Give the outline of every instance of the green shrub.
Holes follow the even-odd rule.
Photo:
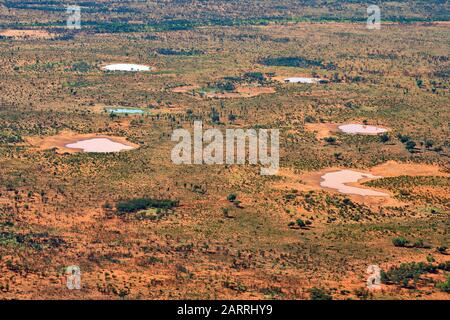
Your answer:
[[[336,142],[336,138],[334,137],[328,137],[324,138],[324,141],[330,144],[334,144]]]
[[[322,289],[314,287],[310,290],[310,299],[313,300],[332,300],[332,296],[329,294],[323,289]]]
[[[448,248],[445,246],[440,246],[436,248],[437,251],[442,254],[445,254]]]
[[[393,245],[397,247],[405,247],[409,242],[408,240],[402,237],[397,237],[392,240]]]
[[[450,293],[450,276],[448,276],[446,281],[444,282],[438,282],[436,285],[437,288],[442,291],[448,293]]]
[[[231,92],[236,90],[236,88],[235,84],[229,81],[224,81],[222,82],[217,82],[215,85],[216,88],[220,90],[225,91]]]
[[[410,137],[406,135],[398,134],[398,136],[399,140],[403,143],[405,143],[409,141],[410,141]]]
[[[405,146],[408,151],[413,151],[411,150],[415,149],[416,145],[417,144],[413,141],[407,141]]]
[[[144,210],[149,208],[170,209],[177,206],[179,203],[178,201],[170,200],[160,200],[148,198],[136,198],[138,199],[133,199],[125,201],[120,202],[116,204],[116,208],[120,214],[138,212],[136,211]]]
[[[438,269],[445,271],[450,271],[450,261],[446,261],[448,262],[441,263],[437,266],[437,270]]]
[[[297,219],[296,222],[299,227],[302,228],[306,227],[306,226],[305,222],[301,219]]]
[[[323,65],[321,61],[317,60],[312,60],[301,57],[277,57],[273,58],[265,58],[260,60],[259,63],[269,66],[279,66],[294,67],[307,68],[315,66],[318,67],[324,67],[328,69],[334,69],[335,67],[331,64]]]
[[[250,80],[251,81],[260,81],[258,82],[264,81],[265,77],[263,73],[259,72],[248,72],[244,74],[244,77]]]
[[[409,280],[417,281],[422,274],[432,273],[436,273],[438,267],[431,264],[427,264],[422,262],[418,263],[413,262],[411,263],[403,263],[398,267],[394,267],[385,272],[386,271],[381,270],[381,281],[386,284],[393,283],[405,286],[409,286]]]
[[[429,248],[429,245],[425,244],[423,240],[421,239],[419,239],[414,242],[413,247],[418,248]]]
[[[82,72],[88,72],[92,67],[87,62],[83,61],[79,61],[72,64],[72,69],[73,71]]]
[[[379,136],[381,142],[385,143],[389,141],[390,139],[389,135],[387,133],[383,133],[383,134]]]

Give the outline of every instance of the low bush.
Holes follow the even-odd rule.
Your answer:
[[[133,199],[125,201],[122,201],[116,204],[116,208],[119,213],[120,214],[138,212],[136,211],[144,210],[149,208],[170,209],[174,207],[178,206],[179,202],[174,200],[160,200],[148,198],[136,198],[138,199]]]
[[[310,290],[310,299],[313,300],[332,300],[332,296],[323,289],[314,287]]]
[[[397,247],[406,247],[408,244],[410,242],[406,239],[402,237],[397,237],[392,240],[393,245]]]

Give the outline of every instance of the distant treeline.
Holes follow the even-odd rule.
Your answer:
[[[37,11],[58,12],[63,12],[67,10],[68,3],[61,1],[56,1],[52,0],[44,1],[40,0],[38,1],[26,1],[14,2],[9,0],[5,0],[5,7],[12,9],[33,10]],[[109,3],[105,2],[85,1],[81,1],[73,4],[81,7],[84,13],[100,13],[104,12],[125,13],[131,13],[140,12],[138,9],[132,8],[124,6],[116,7],[111,7]]]
[[[282,6],[278,0],[267,0],[256,6],[249,1],[228,1],[230,6],[224,6],[224,0],[216,0],[202,1],[205,8],[201,15],[205,18],[197,20],[198,9],[189,6],[189,1],[181,0],[155,3],[158,10],[166,13],[162,15],[170,20],[177,19],[182,16],[193,21],[199,21],[203,25],[233,25],[266,23],[271,20],[288,21],[350,21],[354,22],[367,20],[366,9],[369,4],[366,0],[344,0],[336,1],[314,0],[284,0]],[[390,6],[385,6],[382,0],[374,3],[379,5],[382,10],[382,18],[386,21],[405,22],[430,21],[443,20],[448,21],[450,17],[448,4],[448,0],[392,0]],[[133,13],[134,18],[141,19],[146,16],[150,19],[157,19],[145,5],[145,1],[92,1],[85,0],[72,3],[80,6],[85,13],[107,14],[112,13]],[[66,11],[66,6],[71,3],[65,0],[31,0],[27,1],[15,0],[3,0],[4,4],[7,8],[16,9],[56,12]],[[238,12],[242,19],[229,19]],[[273,12],[272,16],[267,16],[267,12]],[[309,12],[309,16],[304,16],[303,12]],[[182,13],[176,13],[182,8]],[[223,9],[217,10],[217,6]]]
[[[307,68],[316,66],[317,67],[325,68],[329,70],[335,69],[335,66],[333,64],[329,63],[325,65],[321,61],[317,60],[312,60],[301,57],[270,57],[259,60],[259,64],[260,63],[267,66],[279,66],[294,67]]]
[[[158,54],[165,55],[184,56],[191,56],[204,54],[204,52],[200,50],[194,50],[196,49],[188,50],[175,50],[167,48],[159,48],[155,50]]]
[[[125,18],[121,21],[105,21],[83,20],[81,22],[82,28],[88,28],[89,31],[96,33],[119,33],[142,32],[155,32],[185,30],[191,30],[198,27],[209,26],[236,26],[259,25],[266,25],[280,23],[311,22],[357,22],[361,23],[365,22],[367,18],[363,16],[350,18],[334,16],[321,16],[317,17],[311,16],[289,18],[276,16],[272,17],[268,17],[249,19],[239,19],[221,18],[193,20],[183,19],[172,19],[162,20],[144,24],[142,23],[128,23]],[[59,20],[59,21],[40,23],[10,23],[0,24],[0,28],[12,28],[19,29],[29,27],[62,27],[66,25],[66,20]],[[413,18],[395,17],[391,18],[383,17],[383,22],[415,23],[415,22],[448,21],[450,17],[432,18]],[[65,11],[65,8],[48,7],[52,11]],[[286,42],[290,40],[286,38],[281,38],[272,41]],[[88,12],[83,8],[83,12]]]

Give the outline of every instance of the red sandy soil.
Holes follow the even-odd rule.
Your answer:
[[[0,36],[9,37],[17,39],[27,38],[40,39],[49,39],[53,37],[53,35],[48,32],[44,30],[16,30],[11,29],[0,32]]]
[[[188,86],[183,86],[172,88],[171,91],[175,93],[184,93],[189,92],[193,90],[199,89],[200,87],[196,85],[186,85]]]
[[[206,93],[206,97],[223,99],[224,98],[245,98],[258,96],[262,94],[269,94],[274,93],[276,92],[275,88],[271,87],[256,87],[244,86],[241,86],[237,87],[235,92],[219,93]]]

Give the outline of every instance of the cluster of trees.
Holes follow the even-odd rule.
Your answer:
[[[0,131],[0,143],[3,144],[3,143],[7,144],[11,144],[16,143],[23,142],[23,140],[20,134],[7,131]]]
[[[410,152],[412,152],[414,151],[416,146],[416,142],[412,141],[410,137],[406,135],[398,134],[398,139],[404,144],[406,149]]]
[[[265,81],[265,77],[263,73],[259,72],[248,72],[244,74],[243,78],[248,81],[253,82],[261,82]]]
[[[225,77],[221,80],[213,84],[209,85],[210,88],[215,88],[221,91],[232,92],[236,90],[238,84],[243,83],[253,83],[257,82],[262,85],[266,82],[266,78],[264,74],[260,72],[248,72],[241,76],[229,76]]]
[[[403,263],[397,267],[393,267],[387,271],[381,270],[381,281],[386,284],[396,284],[408,288],[411,286],[410,281],[417,283],[421,275],[426,274],[433,273],[437,273],[439,270],[448,271],[450,270],[450,262],[442,263],[435,265],[431,263],[427,263],[421,262],[417,263],[413,262],[411,263]]]
[[[88,62],[82,61],[78,61],[74,63],[73,63],[71,68],[73,71],[82,72],[88,72],[90,69],[91,71],[92,66],[87,63]]]
[[[116,203],[116,208],[119,214],[132,213],[143,210],[151,208],[164,209],[171,209],[179,205],[179,201],[175,200],[169,200],[165,199],[161,200],[149,198],[136,198],[138,199],[133,199]]]
[[[399,247],[421,248],[430,248],[430,246],[425,244],[422,239],[419,239],[413,243],[410,242],[410,241],[403,237],[397,237],[392,240],[394,246]]]
[[[334,70],[335,66],[331,63],[324,65],[322,61],[316,60],[312,60],[302,57],[268,57],[260,60],[259,63],[268,66],[274,66],[297,67],[304,68],[315,67],[319,67],[324,68],[330,70]]]
[[[191,56],[204,54],[204,52],[200,50],[193,49],[189,50],[177,50],[166,48],[159,48],[155,50],[158,54],[165,55],[184,56]]]

